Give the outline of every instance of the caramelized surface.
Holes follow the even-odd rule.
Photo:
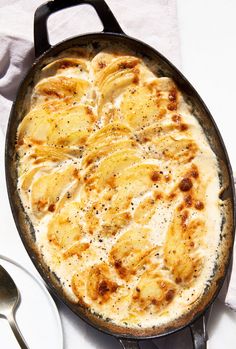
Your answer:
[[[197,298],[202,294],[213,267],[214,255],[219,237],[220,210],[218,200],[219,184],[216,159],[198,123],[188,107],[174,82],[170,78],[155,76],[151,63],[124,51],[102,51],[96,54],[90,49],[76,49],[65,53],[43,68],[40,79],[33,89],[30,110],[19,125],[17,147],[19,158],[18,170],[20,194],[24,205],[35,227],[38,247],[52,271],[56,273],[72,301],[79,302],[105,318],[123,326],[138,327],[156,326],[174,319],[189,311]]]

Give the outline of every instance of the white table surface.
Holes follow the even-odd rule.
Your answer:
[[[236,126],[236,117],[234,109],[236,72],[236,46],[235,42],[236,26],[235,16],[236,12],[236,0],[177,0],[181,44],[182,64],[180,68],[184,74],[192,83],[204,100],[212,113],[224,139],[234,169],[236,170],[236,154],[235,150],[236,142],[235,132]],[[63,309],[62,321],[65,329],[65,349],[84,349],[91,348],[106,349],[111,348],[115,349],[120,347],[115,340],[92,329],[86,325],[62,305],[58,304],[59,309]],[[236,313],[229,310],[218,301],[214,307],[208,328],[210,340],[208,345],[209,349],[235,348],[236,338],[235,326],[236,322]],[[2,190],[0,200],[0,253],[10,254],[13,259],[16,250],[23,249],[12,219],[7,197],[6,190]],[[0,164],[0,186],[5,188],[5,182],[3,174],[3,138],[0,142],[1,153]],[[32,271],[34,269],[26,253],[22,253],[18,260]],[[141,348],[154,348],[151,344],[144,343]],[[176,342],[172,349],[185,348]],[[11,243],[13,236],[15,244]],[[148,7],[148,0],[145,1]]]

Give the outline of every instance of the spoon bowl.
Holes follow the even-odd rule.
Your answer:
[[[0,317],[7,319],[16,338],[19,344],[22,349],[29,349],[19,329],[15,319],[15,313],[16,309],[20,302],[20,294],[16,285],[11,277],[7,271],[0,265]]]

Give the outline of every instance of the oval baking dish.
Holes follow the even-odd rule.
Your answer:
[[[206,340],[204,330],[204,315],[220,290],[229,265],[233,245],[235,221],[235,206],[234,183],[230,164],[225,146],[215,123],[209,111],[196,91],[187,80],[165,57],[148,45],[140,41],[127,36],[122,30],[109,8],[103,0],[88,0],[83,1],[75,0],[66,1],[55,0],[44,4],[36,10],[34,24],[34,38],[36,59],[19,88],[16,99],[12,107],[6,138],[6,176],[9,199],[17,228],[27,251],[39,272],[51,290],[77,315],[91,325],[100,330],[117,338],[125,348],[138,348],[138,341],[167,335],[188,326],[191,326],[194,342],[194,346],[198,349],[206,347]],[[29,101],[36,77],[46,64],[56,58],[61,52],[71,48],[91,45],[95,48],[103,47],[104,43],[110,43],[110,45],[122,45],[150,60],[155,62],[159,68],[158,75],[171,78],[183,95],[185,100],[192,109],[195,116],[200,124],[211,147],[217,158],[220,171],[219,178],[221,187],[220,198],[224,204],[224,215],[221,225],[221,242],[220,255],[216,255],[214,273],[211,277],[200,302],[188,313],[166,325],[148,328],[126,328],[105,320],[80,305],[70,302],[64,293],[63,288],[55,274],[51,272],[36,247],[34,228],[22,205],[17,185],[18,178],[17,170],[16,138],[18,126],[27,112]],[[64,41],[54,46],[49,45],[47,29],[47,19],[53,13],[62,9],[79,4],[88,4],[94,7],[105,29],[100,33],[96,33],[81,35]]]

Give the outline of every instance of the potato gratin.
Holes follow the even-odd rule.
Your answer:
[[[217,160],[197,120],[172,79],[158,76],[155,64],[126,50],[113,47],[113,51],[104,49],[97,53],[91,48],[75,48],[62,53],[42,69],[33,89],[29,111],[19,126],[17,143],[18,161],[18,187],[23,205],[35,229],[37,246],[46,263],[59,279],[70,301],[79,303],[106,320],[118,325],[132,328],[158,326],[178,318],[190,311],[202,295],[213,272],[217,249],[220,241],[221,205],[219,198],[220,187]]]

